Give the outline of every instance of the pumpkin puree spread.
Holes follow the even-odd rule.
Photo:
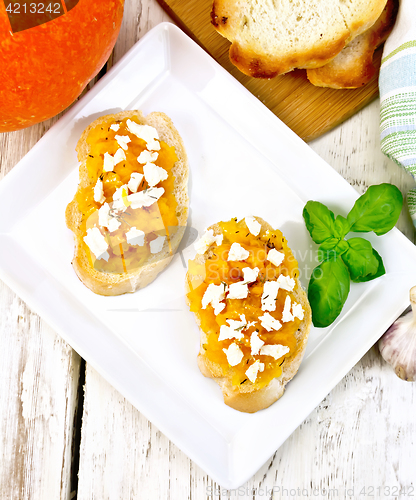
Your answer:
[[[169,243],[169,231],[179,224],[176,215],[177,202],[174,195],[174,186],[175,178],[171,171],[178,159],[174,148],[159,140],[155,129],[146,125],[137,133],[138,121],[133,118],[119,121],[109,120],[90,130],[86,140],[90,149],[87,161],[88,185],[77,192],[76,199],[82,218],[77,237],[82,245],[86,245],[94,268],[102,272],[119,273],[127,272],[144,264],[151,253],[158,253],[166,237]],[[136,133],[142,134],[144,138],[139,138]]]
[[[296,303],[293,291],[296,287],[294,278],[299,277],[298,264],[280,230],[254,230],[244,219],[218,223],[222,234],[214,243],[212,233],[201,253],[205,253],[206,259],[204,263],[200,260],[190,261],[189,270],[192,285],[188,297],[191,311],[197,314],[202,329],[207,339],[203,346],[207,359],[220,365],[231,377],[233,385],[247,383],[248,379],[260,388],[266,386],[272,379],[281,375],[283,362],[296,354],[297,346],[295,335],[303,318],[302,306]],[[212,293],[218,293],[211,303]]]

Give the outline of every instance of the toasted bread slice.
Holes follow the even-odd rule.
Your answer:
[[[129,292],[133,292],[151,283],[156,277],[170,262],[180,242],[185,230],[188,214],[188,197],[187,192],[188,170],[188,161],[183,141],[169,117],[160,112],[153,112],[145,117],[141,111],[126,111],[111,115],[106,115],[96,120],[85,129],[76,147],[80,163],[79,176],[80,180],[77,192],[73,200],[68,205],[66,211],[66,225],[73,231],[75,239],[75,252],[72,264],[75,271],[80,280],[95,293],[102,295],[117,295]],[[173,147],[178,158],[170,172],[174,175],[173,194],[177,204],[175,211],[177,225],[173,228],[166,228],[166,235],[161,249],[155,253],[150,253],[144,262],[140,262],[139,266],[124,267],[121,272],[105,272],[93,262],[92,255],[84,241],[85,231],[82,227],[83,221],[85,226],[85,216],[79,208],[78,195],[84,190],[90,190],[94,188],[94,183],[88,173],[87,161],[90,155],[89,135],[100,128],[105,124],[121,122],[126,119],[134,120],[143,125],[148,125],[156,129],[160,140]],[[132,141],[137,140],[134,135],[130,134]]]
[[[222,389],[225,404],[242,412],[253,413],[268,407],[282,396],[286,385],[294,376],[298,370],[303,357],[311,325],[311,311],[307,296],[300,283],[299,279],[295,277],[295,284],[292,294],[295,301],[303,307],[303,319],[297,324],[293,324],[292,342],[295,346],[288,356],[285,356],[283,362],[278,359],[282,370],[280,376],[273,378],[265,385],[261,380],[252,382],[246,378],[240,384],[233,383],[234,372],[233,368],[212,360],[207,352],[207,345],[209,345],[209,335],[213,334],[212,329],[203,328],[204,321],[202,317],[202,308],[197,311],[193,310],[196,321],[200,329],[200,350],[198,356],[198,365],[202,374],[207,377],[213,378]],[[217,247],[212,245],[204,254],[197,254],[195,260],[190,261],[190,265],[186,278],[187,302],[191,309],[195,298],[191,298],[191,292],[197,289],[204,280],[204,274],[194,273],[194,269],[205,270],[205,263],[216,255]],[[267,356],[252,356],[249,350],[248,358],[244,357],[241,363],[247,367],[255,359],[263,360],[271,358]],[[261,224],[260,238],[266,231],[273,231],[272,227],[261,218],[255,217],[256,221]],[[215,224],[207,229],[213,231],[214,237],[223,234],[219,224]],[[268,337],[268,333],[276,334],[276,331],[268,332],[259,327],[259,322],[251,328],[259,329],[263,338]],[[223,313],[228,316],[233,316],[229,299]],[[297,270],[297,264],[288,246],[286,256],[295,265]],[[223,343],[218,341],[219,347],[214,347],[217,351],[224,347]],[[254,332],[249,329],[245,335],[246,339]],[[259,286],[261,279],[252,284],[252,286]],[[217,330],[213,335],[219,335]],[[251,338],[249,345],[253,346]],[[215,311],[211,313],[211,319]],[[295,272],[295,276],[299,275]]]
[[[334,88],[338,89],[357,88],[362,86],[368,83],[377,71],[373,61],[374,50],[386,40],[394,25],[398,9],[398,0],[388,0],[386,5],[376,23],[363,33],[355,38],[329,63],[319,68],[307,70],[307,77],[312,84],[317,86]]]
[[[247,75],[260,78],[271,78],[288,72],[296,68],[316,68],[324,65],[334,58],[349,42],[373,25],[380,15],[387,0],[351,0],[347,2],[340,0],[282,0],[278,2],[264,2],[260,0],[214,0],[211,16],[212,23],[219,33],[232,42],[229,53],[231,62]]]

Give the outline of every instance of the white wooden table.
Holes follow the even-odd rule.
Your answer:
[[[159,499],[250,498],[409,498],[416,497],[416,384],[400,381],[380,357],[377,347],[373,347],[259,471],[237,491],[226,492],[189,459],[87,364],[4,284],[0,283],[0,499],[15,500]],[[309,145],[360,192],[375,183],[393,182],[405,193],[415,182],[395,164],[384,157],[379,148],[378,114],[379,102],[375,101],[342,125]],[[152,27],[169,18],[154,0],[126,0],[124,19],[119,39],[107,66],[111,66]],[[58,118],[54,119],[22,131],[0,135],[0,177],[6,175]],[[414,242],[414,231],[405,209],[397,226]]]

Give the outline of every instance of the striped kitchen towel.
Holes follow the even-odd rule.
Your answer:
[[[381,139],[381,148],[384,154],[406,169],[416,180],[416,0],[401,0],[397,19],[393,30],[385,44],[380,72],[379,83],[381,107],[380,113]],[[416,189],[412,189],[408,194],[407,199],[410,213],[416,227]]]

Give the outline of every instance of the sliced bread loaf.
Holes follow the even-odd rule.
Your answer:
[[[242,72],[248,75],[261,78],[270,78],[288,72],[295,68],[317,68],[329,62],[353,39],[374,24],[385,6],[386,0],[320,0],[214,0],[211,15],[213,24],[219,33],[232,42],[230,49],[230,59]]]
[[[310,82],[316,86],[336,88],[358,88],[368,83],[375,74],[377,69],[373,61],[373,57],[375,49],[384,42],[392,30],[398,10],[398,0],[388,0],[386,5],[377,21],[366,31],[352,40],[334,59],[327,64],[319,68],[307,70],[307,76]]]

